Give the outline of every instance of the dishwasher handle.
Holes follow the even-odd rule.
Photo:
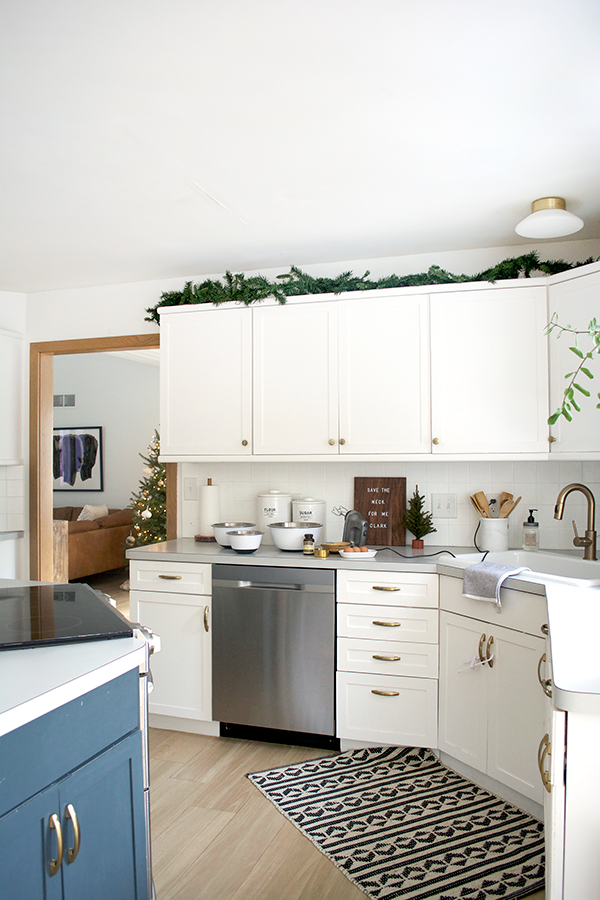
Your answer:
[[[267,590],[286,591],[333,594],[333,588],[324,585],[289,583],[265,582],[243,580],[233,581],[213,580],[213,588],[240,589],[244,590],[251,589]]]

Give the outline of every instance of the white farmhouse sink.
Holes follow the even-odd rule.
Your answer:
[[[484,560],[514,566],[526,566],[532,571],[524,573],[522,577],[530,580],[559,582],[580,587],[592,587],[600,585],[600,561],[588,561],[581,558],[576,558],[558,553],[517,550],[491,551],[486,556]],[[482,561],[483,553],[475,552],[457,555],[455,560],[449,561],[444,560],[445,564],[456,565],[463,567],[469,566]]]

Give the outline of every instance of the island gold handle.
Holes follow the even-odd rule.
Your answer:
[[[67,804],[65,813],[66,817],[72,821],[74,836],[74,844],[73,848],[69,848],[67,852],[67,857],[68,863],[73,863],[77,857],[80,847],[80,829],[78,819],[74,808],[72,804]]]
[[[59,818],[56,814],[51,814],[49,821],[49,825],[50,829],[55,830],[57,837],[57,858],[50,861],[49,868],[49,873],[51,877],[57,874],[62,864],[64,852],[64,845],[62,827]]]
[[[375,689],[371,689],[371,693],[379,696],[383,696],[390,697],[399,696],[399,691],[386,691]]]

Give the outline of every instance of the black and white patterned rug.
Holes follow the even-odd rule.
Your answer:
[[[513,900],[544,888],[544,835],[542,823],[444,767],[430,750],[410,748],[377,748],[344,752],[339,755],[247,775],[257,788],[372,900],[399,898],[403,900]]]

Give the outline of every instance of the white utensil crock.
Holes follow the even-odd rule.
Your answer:
[[[287,522],[291,521],[291,494],[282,492],[278,490],[272,490],[258,495],[257,500],[257,507],[256,526],[258,530],[264,531],[263,544],[273,544],[269,525],[278,522]]]
[[[476,538],[477,545],[481,550],[494,551],[503,551],[508,549],[509,523],[508,518],[497,519],[481,517],[479,531]]]

